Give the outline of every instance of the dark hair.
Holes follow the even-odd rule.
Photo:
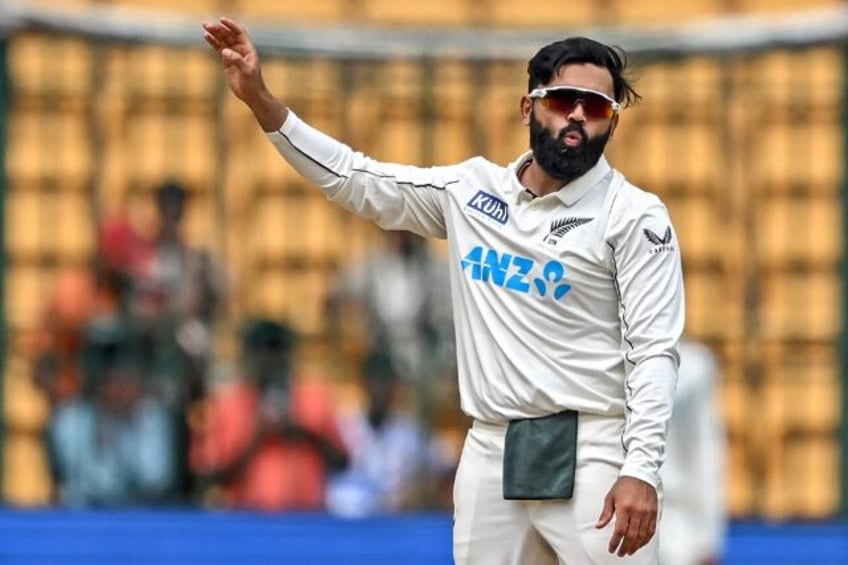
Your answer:
[[[143,336],[138,329],[127,322],[110,320],[98,320],[88,324],[83,330],[80,358],[83,380],[83,389],[86,394],[92,394],[99,385],[111,378],[113,370],[130,368],[139,371],[145,371],[145,357],[143,347]]]
[[[363,378],[369,381],[388,382],[397,380],[397,373],[393,359],[387,352],[382,349],[378,348],[372,350],[363,360],[361,368]]]
[[[157,187],[156,192],[156,199],[160,204],[164,202],[174,202],[180,205],[184,204],[188,197],[188,192],[184,186],[178,182],[169,180]]]
[[[538,51],[528,63],[528,91],[550,82],[562,66],[573,64],[592,64],[608,69],[613,79],[614,98],[624,106],[632,105],[641,98],[624,75],[629,63],[625,52],[620,48],[606,45],[585,37],[571,37],[547,45]]]
[[[274,351],[283,354],[288,354],[293,348],[297,338],[295,331],[286,324],[269,319],[260,318],[249,320],[242,329],[241,341],[244,348],[251,351]]]

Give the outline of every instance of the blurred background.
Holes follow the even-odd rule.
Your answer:
[[[108,562],[129,556],[137,562],[242,562],[267,559],[295,563],[449,563],[451,479],[468,421],[459,413],[442,244],[381,230],[334,207],[283,164],[248,112],[226,89],[216,57],[202,44],[200,23],[224,13],[245,22],[263,54],[265,80],[305,120],[378,159],[423,165],[452,163],[480,154],[505,165],[529,146],[518,112],[527,61],[540,46],[567,35],[582,34],[620,45],[633,56],[641,104],[626,110],[607,156],[633,183],[661,195],[669,207],[683,248],[689,337],[704,347],[715,366],[716,487],[709,494],[728,523],[722,551],[726,563],[848,563],[847,430],[843,421],[845,340],[843,244],[847,9],[837,0],[432,0],[416,3],[382,0],[0,1],[0,362],[1,552],[3,562]],[[38,541],[46,538],[62,540],[52,554]]]

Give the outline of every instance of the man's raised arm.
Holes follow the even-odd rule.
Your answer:
[[[217,23],[203,23],[204,40],[220,54],[229,87],[234,94],[248,106],[265,132],[272,132],[278,130],[288,117],[288,108],[269,91],[262,76],[258,53],[244,28],[232,19],[223,16]]]

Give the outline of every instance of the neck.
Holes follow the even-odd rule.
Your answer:
[[[165,228],[159,233],[158,240],[161,243],[180,243],[181,239],[179,231]]]
[[[553,193],[559,190],[574,179],[563,180],[552,177],[545,172],[538,164],[535,160],[532,160],[519,171],[519,180],[524,187],[530,192],[538,197]]]

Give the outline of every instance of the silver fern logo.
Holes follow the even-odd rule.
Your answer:
[[[593,220],[593,218],[567,217],[563,218],[555,219],[551,224],[550,232],[544,237],[544,242],[555,246],[561,238],[570,231]]]
[[[643,232],[647,240],[654,246],[650,251],[651,254],[654,254],[666,251],[674,251],[675,248],[671,245],[673,234],[670,226],[668,226],[661,238],[658,234],[647,228],[643,229]]]

